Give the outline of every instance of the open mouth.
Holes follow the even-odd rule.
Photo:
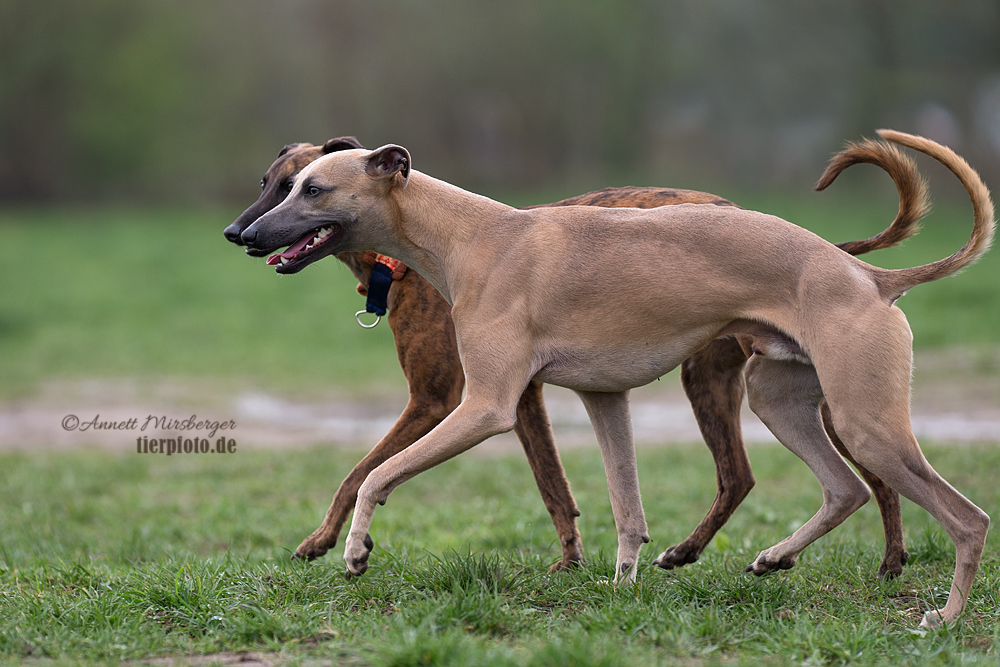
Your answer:
[[[339,235],[340,225],[332,224],[310,231],[283,252],[270,255],[266,261],[267,265],[276,266],[276,271],[281,273],[286,267],[291,269],[291,265],[298,264],[303,260],[315,253]]]

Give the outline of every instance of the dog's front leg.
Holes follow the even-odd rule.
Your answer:
[[[395,455],[371,472],[359,490],[351,527],[346,540],[344,558],[350,574],[361,575],[366,571],[373,543],[368,531],[373,517],[376,504],[384,504],[392,490],[417,474],[433,467],[472,447],[492,435],[511,430],[515,422],[515,408],[520,392],[519,387],[503,404],[474,395],[470,392],[456,410],[428,434],[403,451]]]
[[[521,396],[517,409],[517,422],[515,430],[525,452],[544,502],[557,529],[562,549],[562,558],[550,567],[550,572],[567,569],[584,563],[582,540],[575,520],[580,514],[570,489],[570,485],[561,462],[543,400],[541,382],[531,381]]]
[[[300,544],[293,556],[309,561],[322,556],[335,545],[341,530],[355,506],[358,490],[372,470],[428,433],[444,419],[460,402],[465,382],[456,342],[450,307],[428,282],[410,271],[402,280],[394,282],[389,294],[389,311],[388,322],[392,331],[401,367],[409,388],[409,400],[403,412],[389,431],[343,480],[320,527]]]
[[[616,393],[590,392],[577,392],[584,404],[596,433],[606,471],[610,496],[619,542],[614,579],[614,583],[630,584],[636,580],[639,551],[643,544],[650,541],[641,501],[628,400],[628,391]]]
[[[355,467],[343,481],[334,495],[333,500],[321,525],[299,545],[292,557],[311,561],[324,555],[336,544],[339,533],[355,505],[358,489],[373,469],[426,434],[441,421],[440,417],[425,405],[415,401],[412,395],[409,404],[391,429]]]

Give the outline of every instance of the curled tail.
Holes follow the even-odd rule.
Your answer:
[[[993,238],[995,225],[994,210],[989,191],[975,170],[962,158],[949,149],[928,139],[891,130],[877,130],[882,138],[924,153],[938,160],[957,176],[970,196],[974,215],[972,234],[968,242],[958,251],[946,258],[922,266],[893,270],[880,269],[874,274],[882,297],[891,303],[912,287],[952,275],[975,262],[990,246]]]
[[[930,211],[927,183],[918,171],[914,161],[893,145],[882,141],[866,139],[859,142],[848,143],[846,148],[832,158],[827,168],[815,186],[818,191],[824,190],[849,166],[860,163],[873,164],[885,170],[895,183],[899,194],[899,208],[896,216],[890,226],[878,234],[867,239],[835,244],[849,254],[857,255],[893,246],[910,237],[918,231],[918,221]]]

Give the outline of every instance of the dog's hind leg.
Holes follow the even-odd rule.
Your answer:
[[[884,556],[878,570],[878,579],[890,579],[900,575],[903,567],[909,559],[909,555],[904,546],[900,496],[878,477],[873,474],[855,460],[835,431],[828,403],[824,401],[821,407],[823,424],[828,436],[840,454],[854,466],[871,489],[878,505],[883,524],[885,544]]]
[[[927,510],[944,528],[956,546],[956,564],[950,594],[944,607],[925,614],[921,625],[933,627],[956,620],[963,610],[977,571],[989,526],[989,516],[957,491],[934,470],[924,457],[910,427],[909,403],[911,354],[909,329],[901,312],[893,307],[890,317],[879,316],[867,317],[854,315],[845,319],[852,326],[823,332],[832,338],[826,345],[817,345],[812,355],[830,407],[836,429],[855,459],[901,494]],[[860,378],[854,369],[859,367],[867,369]]]
[[[688,538],[661,553],[653,562],[661,568],[670,569],[697,561],[705,547],[755,485],[740,426],[740,409],[744,394],[743,371],[747,358],[738,342],[733,338],[720,338],[684,361],[681,367],[681,379],[686,394],[692,405],[700,430],[713,456],[717,475],[717,495],[709,511]]]
[[[550,571],[556,571],[584,563],[583,547],[576,520],[580,514],[573,497],[555,443],[554,437],[542,396],[542,383],[533,381],[528,384],[518,403],[515,430],[527,457],[543,500],[557,530],[562,548],[562,558],[551,567]]]
[[[702,434],[713,455],[717,472],[717,496],[709,512],[688,538],[663,552],[653,563],[667,570],[696,561],[709,541],[724,524],[754,486],[754,480],[740,428],[740,405],[744,393],[743,376],[746,356],[735,338],[721,338],[687,359],[681,367],[681,380],[692,406]],[[824,427],[829,438],[840,454],[854,465],[875,496],[882,516],[886,544],[884,556],[878,571],[878,578],[883,579],[898,576],[909,556],[904,547],[899,495],[881,480],[855,461],[845,447],[833,427],[828,404],[823,400],[821,411]]]
[[[613,393],[595,392],[577,392],[584,404],[596,433],[607,476],[610,498],[618,536],[618,548],[615,573],[613,581],[617,583],[629,584],[635,581],[637,574],[638,555],[642,545],[650,541],[641,501],[632,430],[628,404],[628,392]]]
[[[747,387],[750,406],[780,442],[804,461],[816,476],[822,486],[823,504],[819,511],[788,538],[760,553],[746,569],[758,576],[770,571],[793,568],[799,554],[811,543],[840,524],[870,498],[870,491],[839,455],[823,427],[820,409],[823,395],[814,367],[801,362],[770,359],[755,354],[747,363]]]
[[[872,425],[871,431],[863,434],[855,432],[856,439],[848,440],[857,458],[900,493],[925,509],[943,526],[956,547],[956,565],[949,597],[943,608],[927,612],[920,624],[925,627],[934,627],[955,621],[963,611],[978,568],[990,522],[988,515],[957,491],[933,469],[923,456],[913,434],[891,433]]]

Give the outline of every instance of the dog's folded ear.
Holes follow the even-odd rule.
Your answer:
[[[334,138],[327,141],[323,146],[323,153],[327,154],[338,151],[364,148],[356,138],[352,136],[345,136]]]
[[[371,177],[377,179],[390,179],[398,173],[404,177],[403,187],[405,188],[408,182],[411,161],[408,151],[399,145],[389,144],[375,150],[368,156],[365,168],[366,173]]]
[[[278,155],[279,158],[287,153],[291,150],[303,145],[302,141],[297,143],[294,143],[286,145],[282,148]]]

